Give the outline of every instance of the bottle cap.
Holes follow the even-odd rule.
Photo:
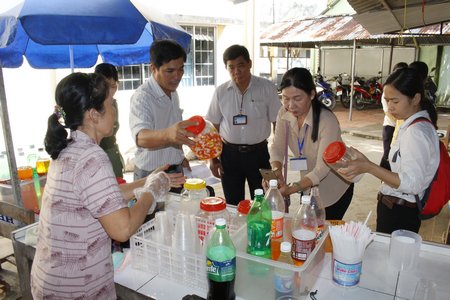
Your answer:
[[[308,195],[303,195],[301,198],[301,204],[310,204],[311,200],[311,197]]]
[[[280,246],[280,251],[283,252],[291,252],[291,243],[289,242],[282,242]]]
[[[215,220],[215,223],[216,227],[219,226],[221,227],[226,225],[226,219],[224,218],[219,218]]]
[[[208,197],[206,198],[201,200],[200,205],[200,209],[205,211],[212,212],[224,210],[226,209],[226,202],[223,198],[219,197]]]
[[[335,141],[335,142],[330,143],[324,151],[322,156],[326,163],[335,163],[343,157],[346,151],[346,147],[344,143],[339,141]]]
[[[275,179],[271,179],[269,182],[269,186],[272,187],[277,187],[278,185],[278,181]]]
[[[190,190],[198,190],[206,188],[206,184],[205,180],[198,178],[188,178],[184,184],[184,188]]]
[[[264,194],[263,189],[255,189],[255,194],[254,192],[255,196],[263,195]]]
[[[198,134],[202,132],[206,125],[206,123],[204,119],[200,116],[196,115],[188,119],[190,121],[194,121],[198,123],[198,125],[189,126],[185,128],[186,130],[198,135]]]
[[[250,209],[252,204],[252,200],[245,199],[247,200],[241,200],[238,204],[237,208],[238,212],[242,213],[243,214],[248,214],[248,213]]]

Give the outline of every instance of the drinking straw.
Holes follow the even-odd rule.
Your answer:
[[[363,226],[367,226],[366,225],[372,213],[372,210],[370,210],[366,218],[364,224],[363,222]]]

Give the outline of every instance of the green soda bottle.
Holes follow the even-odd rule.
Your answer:
[[[219,218],[215,220],[215,229],[207,243],[206,254],[207,273],[209,290],[208,288],[207,300],[235,300],[236,297],[234,289],[236,270],[236,250],[226,228],[226,220],[223,218]]]
[[[247,216],[247,224],[248,236],[247,253],[257,256],[271,258],[271,234],[272,212],[267,200],[264,198],[263,189],[255,189],[255,198]]]

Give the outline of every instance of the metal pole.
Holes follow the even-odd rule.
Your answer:
[[[0,112],[0,116],[2,123],[3,133],[6,149],[11,179],[11,183],[14,199],[18,206],[23,207],[23,204],[20,189],[20,184],[17,172],[17,166],[15,158],[14,149],[12,138],[7,106],[5,87],[4,85],[3,70],[4,69],[0,68],[0,105],[1,107]]]
[[[351,65],[352,63],[351,75],[351,79],[350,96],[350,100],[349,117],[349,121],[353,120],[352,119],[352,112],[353,102],[353,98],[354,92],[353,94],[354,88],[355,73],[356,57],[356,39],[354,39],[353,44],[352,60]]]

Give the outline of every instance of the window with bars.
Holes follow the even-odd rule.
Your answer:
[[[187,59],[184,68],[185,72],[181,82],[181,86],[209,86],[215,84],[214,60],[215,56],[214,48],[215,38],[215,27],[199,26],[182,26],[186,31],[192,35],[190,51],[187,55]],[[134,65],[118,67],[119,79],[119,90],[133,90],[140,86],[150,75],[149,72],[149,64],[142,64],[140,65]]]

